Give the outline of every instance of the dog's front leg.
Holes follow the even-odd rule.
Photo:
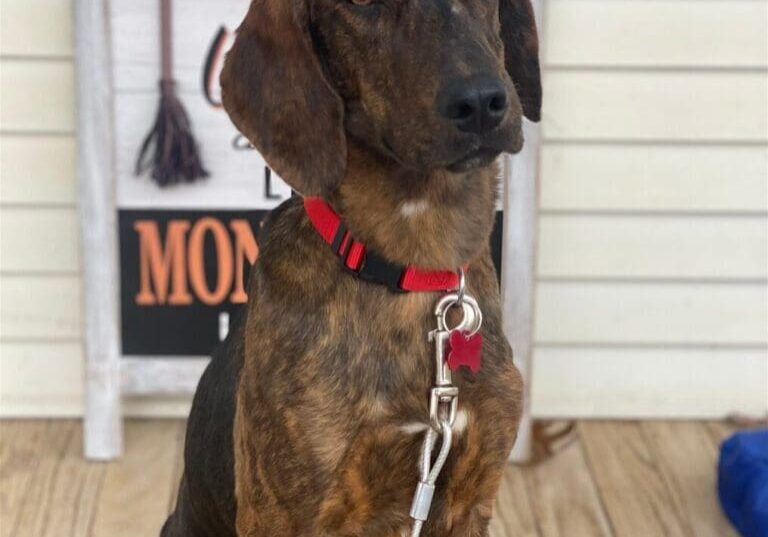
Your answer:
[[[432,523],[427,524],[423,537],[488,537],[489,527],[493,514],[498,489],[506,462],[497,457],[488,457],[471,465],[469,460],[463,457],[458,460],[455,468],[458,472],[454,473],[440,501],[436,504],[431,517]],[[472,468],[468,473],[463,473],[461,467],[466,464],[465,468]]]
[[[502,369],[494,372],[495,378],[502,380],[498,385],[487,382],[481,385],[491,387],[466,395],[473,402],[465,403],[466,427],[455,436],[454,454],[447,468],[448,477],[441,501],[435,506],[436,524],[424,537],[487,537],[499,489],[517,433],[521,405],[519,372],[511,365],[511,358]]]
[[[286,408],[280,412],[259,396],[258,391],[241,390],[238,395],[234,435],[235,464],[236,528],[238,537],[317,537],[318,533],[313,533],[313,519],[326,486],[322,467],[310,451],[296,415]]]
[[[321,504],[318,519],[318,528],[324,537],[409,537],[412,521],[409,516],[410,503],[417,483],[416,462],[419,456],[419,441],[393,425],[378,425],[361,430],[351,444],[344,457],[334,473],[333,484]]]
[[[237,500],[236,521],[237,537],[298,537],[295,530],[295,526],[291,518],[291,513],[280,504],[267,477],[262,458],[252,456],[252,451],[246,446],[250,443],[239,438],[236,433],[236,451],[242,454],[237,457],[236,468],[236,496]]]

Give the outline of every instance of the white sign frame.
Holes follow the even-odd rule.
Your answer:
[[[75,0],[75,27],[78,115],[78,164],[81,236],[83,252],[85,371],[84,451],[88,459],[106,461],[118,458],[123,454],[122,399],[125,395],[192,394],[208,360],[195,358],[138,359],[120,356],[119,292],[115,282],[119,282],[117,222],[118,177],[116,132],[110,2],[106,0]],[[526,145],[521,155],[504,159],[504,175],[506,179],[502,289],[505,306],[505,328],[515,351],[515,359],[526,380],[526,403],[530,381],[530,360],[532,347],[537,215],[537,195],[538,159],[541,135],[539,126],[525,123]],[[513,460],[524,461],[530,457],[531,423],[530,411],[527,404]],[[534,0],[541,28],[542,0]]]

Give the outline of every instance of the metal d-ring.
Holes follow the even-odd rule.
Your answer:
[[[465,294],[462,298],[458,293],[453,293],[445,296],[439,301],[435,309],[435,313],[438,323],[438,330],[449,332],[456,330],[468,332],[470,336],[474,335],[481,329],[483,318],[482,313],[478,304],[475,298]],[[451,308],[459,305],[462,307],[463,317],[457,326],[453,327],[448,327],[447,315]]]
[[[459,280],[459,285],[457,293],[458,297],[458,302],[463,303],[465,295],[466,287],[466,277],[465,272],[463,268],[458,268]]]

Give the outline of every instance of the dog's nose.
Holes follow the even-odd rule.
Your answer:
[[[475,77],[453,84],[446,89],[439,99],[439,106],[444,117],[453,123],[461,131],[479,134],[483,134],[496,128],[504,118],[508,107],[507,93],[501,81],[494,77]]]

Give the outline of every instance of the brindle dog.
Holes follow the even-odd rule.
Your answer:
[[[304,195],[322,196],[341,214],[353,236],[390,262],[436,270],[467,266],[468,291],[477,298],[485,315],[483,365],[478,375],[463,369],[453,377],[460,390],[460,415],[455,427],[455,444],[439,482],[425,536],[485,537],[504,465],[514,441],[521,408],[521,381],[502,330],[500,296],[488,246],[498,189],[497,155],[522,148],[521,116],[539,120],[541,100],[537,34],[530,0],[253,0],[222,73],[223,101],[233,121],[289,184]],[[397,537],[410,534],[409,508],[416,485],[419,449],[428,419],[428,396],[433,380],[433,350],[426,336],[435,326],[433,311],[439,293],[398,294],[348,274],[308,220],[300,200],[294,198],[273,211],[264,228],[259,259],[252,273],[247,312],[213,359],[198,388],[187,430],[186,465],[176,509],[163,529],[162,537]]]

